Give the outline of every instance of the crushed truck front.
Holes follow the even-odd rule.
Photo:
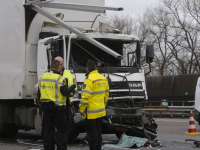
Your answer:
[[[147,135],[151,136],[151,138],[156,138],[156,130],[157,126],[153,120],[146,117],[143,109],[145,100],[148,98],[146,88],[145,79],[145,75],[144,71],[141,67],[140,60],[140,41],[136,36],[132,36],[120,34],[113,34],[105,33],[101,34],[95,33],[86,33],[85,35],[93,38],[123,56],[123,60],[117,59],[101,50],[84,40],[75,36],[71,40],[70,44],[71,46],[68,52],[69,61],[68,59],[69,68],[77,79],[78,83],[78,90],[76,96],[72,99],[75,106],[76,113],[78,113],[78,104],[81,98],[81,92],[83,83],[85,79],[85,66],[88,60],[96,62],[98,71],[108,79],[110,88],[110,91],[108,103],[106,107],[106,111],[107,115],[104,122],[106,125],[104,124],[105,130],[109,130],[105,128],[110,128],[114,131],[119,138],[122,133],[126,127],[127,133],[133,135],[133,134],[137,135],[141,137],[145,137],[144,130],[148,132]],[[131,48],[131,55],[126,55]],[[128,59],[130,60],[128,65]]]

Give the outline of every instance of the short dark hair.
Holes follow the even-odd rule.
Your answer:
[[[88,68],[89,72],[96,70],[96,63],[93,61],[89,61],[88,63],[87,61],[86,68]]]
[[[57,60],[53,60],[51,64],[51,70],[55,70],[59,68],[60,66],[60,62]]]

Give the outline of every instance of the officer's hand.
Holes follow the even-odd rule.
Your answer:
[[[79,113],[83,116],[87,115],[86,114],[84,111],[83,113],[81,112]]]
[[[73,93],[71,93],[70,92],[69,97],[73,97]]]
[[[73,79],[74,84],[77,85],[77,80],[75,79],[77,78]]]

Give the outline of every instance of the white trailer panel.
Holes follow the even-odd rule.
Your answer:
[[[1,85],[0,90],[0,99],[22,99],[33,98],[33,94],[37,92],[34,86],[37,82],[37,44],[39,40],[39,33],[42,29],[42,25],[44,21],[53,22],[48,19],[44,17],[39,14],[36,15],[32,21],[27,34],[27,42],[25,43],[26,39],[25,34],[25,10],[24,6],[25,0],[1,0],[0,11],[0,20],[1,18],[0,27],[0,53],[1,51],[0,60],[0,81]],[[69,21],[74,21],[83,20],[93,21],[98,14],[99,13],[93,13],[77,11],[67,10],[61,10],[49,8],[44,8],[53,14],[58,13],[62,13],[65,15],[64,20]],[[56,2],[60,2],[80,4],[96,5],[103,6],[105,5],[105,0],[53,0]],[[86,23],[78,22],[73,22],[67,23],[66,23],[76,27],[87,28],[91,27],[92,22],[84,22]],[[102,17],[98,17],[94,26],[95,29],[98,25],[99,20],[103,21],[104,19]]]
[[[37,73],[33,73],[37,71],[37,51],[38,47],[36,45],[38,44],[39,38],[39,32],[44,31],[42,27],[44,21],[49,22],[53,22],[40,14],[36,14],[31,24],[28,32],[26,48],[26,76],[26,98],[33,97],[33,93],[36,93],[36,89],[35,89],[34,85],[37,84]],[[46,8],[42,8],[44,9],[51,13],[52,14],[61,13],[65,14],[63,20],[66,21],[94,21],[94,20],[99,13],[95,13],[78,11],[60,9]],[[104,6],[105,4],[105,0],[58,0],[54,0],[54,2],[72,3],[77,4],[84,4],[93,5]],[[65,23],[74,27],[85,28],[90,28],[92,24],[92,22],[67,22]],[[98,17],[94,25],[95,30],[99,26],[99,21],[104,22],[104,18],[100,17]],[[53,29],[52,32],[56,32],[59,31],[55,28],[54,27],[55,31]],[[63,33],[67,33],[65,28],[63,32]]]
[[[195,96],[195,111],[196,109],[199,113],[200,111],[200,78],[198,78],[196,87]]]
[[[0,44],[0,53],[1,51],[0,60],[0,95],[0,99],[19,99],[23,97],[24,91],[23,91],[25,83],[25,75],[24,71],[25,65],[24,67],[25,61],[25,14],[22,0],[1,0],[0,9]]]

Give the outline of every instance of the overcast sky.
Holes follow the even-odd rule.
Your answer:
[[[106,6],[121,7],[125,8],[123,12],[117,12],[118,14],[123,13],[131,13],[136,15],[138,14],[142,14],[145,10],[146,7],[151,7],[155,6],[159,4],[159,0],[105,0],[106,4]],[[112,12],[108,11],[109,14]]]

